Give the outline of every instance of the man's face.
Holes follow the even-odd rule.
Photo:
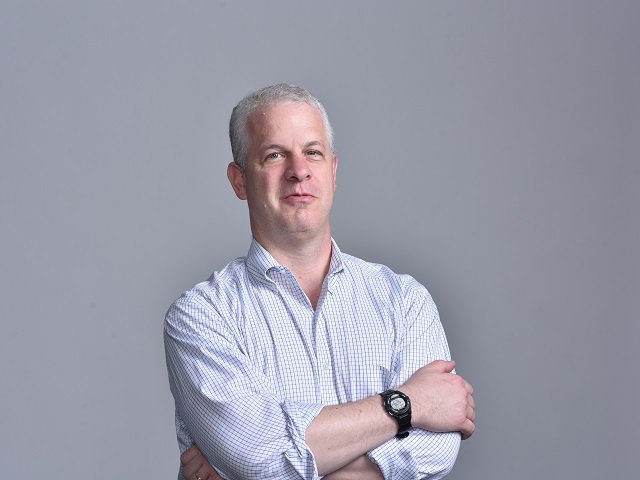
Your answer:
[[[330,235],[329,216],[336,184],[337,159],[332,153],[321,115],[315,107],[304,103],[283,102],[259,107],[252,113],[247,122],[247,132],[251,143],[247,156],[244,172],[232,163],[229,167],[228,175],[237,197],[248,201],[253,235],[262,243],[275,242],[285,242],[295,239],[309,239],[322,235]]]

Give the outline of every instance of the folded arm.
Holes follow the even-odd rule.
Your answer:
[[[365,456],[360,456],[352,462],[337,470],[323,477],[326,480],[383,480],[383,476],[379,468]],[[222,478],[209,463],[197,446],[195,445],[185,451],[180,458],[183,465],[184,478],[189,480],[199,478],[202,480],[222,480]]]
[[[471,436],[475,429],[475,406],[472,387],[461,376],[453,374],[455,363],[450,361],[451,357],[447,341],[436,306],[426,288],[409,275],[400,275],[401,306],[404,335],[397,348],[396,361],[389,387],[400,385],[398,389],[407,394],[412,402],[412,424],[416,426],[405,439],[393,439],[368,453],[369,457],[379,466],[386,478],[423,478],[436,479],[445,476],[453,468],[460,445],[460,440]]]
[[[200,296],[181,297],[170,309],[165,320],[165,350],[171,390],[176,402],[176,415],[185,426],[191,438],[224,478],[316,478],[317,474],[313,454],[306,444],[304,436],[308,426],[323,407],[319,404],[294,402],[279,398],[273,385],[249,360],[240,341],[241,334],[225,323],[212,306]]]
[[[387,478],[393,478],[392,472],[413,469],[421,475],[432,467],[424,465],[443,454],[432,446],[441,445],[443,439],[433,442],[431,436],[448,435],[445,448],[456,453],[461,434],[438,434],[432,432],[461,432],[463,437],[473,434],[475,415],[471,386],[460,377],[451,374],[454,363],[441,361],[419,368],[431,358],[449,358],[446,343],[429,352],[429,344],[444,335],[435,309],[422,312],[417,309],[414,314],[429,317],[427,327],[408,328],[404,350],[400,353],[395,384],[412,399],[414,430],[406,440],[394,439],[398,424],[383,410],[381,398],[377,395],[355,402],[332,406],[286,400],[274,395],[276,390],[262,372],[258,372],[235,341],[236,337],[213,311],[198,312],[197,318],[205,316],[211,321],[197,322],[192,309],[211,310],[205,303],[192,302],[187,305],[177,305],[168,314],[165,329],[165,342],[170,382],[178,411],[194,440],[209,460],[227,478],[310,478],[347,471],[355,465],[371,466],[360,458],[366,453]],[[453,462],[450,458],[441,465],[436,463],[435,475],[451,467]]]
[[[399,468],[402,472],[409,468],[417,468],[407,454],[420,454],[428,460],[435,472],[424,473],[425,477],[438,478],[450,470],[450,461],[435,441],[425,445],[424,436],[439,436],[438,432],[447,432],[456,427],[467,438],[474,430],[475,411],[472,394],[472,388],[461,376],[451,375],[455,362],[436,361],[420,369],[399,389],[409,395],[415,405],[413,423],[415,427],[408,438],[401,440],[394,439],[398,424],[385,413],[380,415],[383,410],[379,397],[375,396],[361,401],[324,408],[307,429],[307,441],[317,460],[319,473],[333,480],[347,480],[351,478],[372,479],[383,478],[381,467],[362,455],[369,447],[374,448],[382,443],[394,443],[393,451],[410,464]],[[452,436],[459,439],[460,435],[456,433]],[[390,472],[386,478],[394,478]],[[200,458],[194,463],[202,463]]]

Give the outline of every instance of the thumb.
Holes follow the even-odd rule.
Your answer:
[[[456,363],[452,360],[448,361],[442,360],[437,360],[427,364],[424,368],[427,370],[434,372],[445,373],[449,373],[453,371],[455,367]]]

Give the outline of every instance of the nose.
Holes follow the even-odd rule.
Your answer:
[[[293,154],[288,157],[288,163],[287,167],[286,176],[288,180],[296,181],[300,182],[309,179],[311,176],[311,171],[308,163],[306,158],[301,154]]]

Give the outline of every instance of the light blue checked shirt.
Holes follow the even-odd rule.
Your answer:
[[[238,259],[182,295],[169,309],[165,322],[165,348],[171,390],[175,399],[177,435],[182,452],[195,442],[225,479],[319,479],[314,457],[305,442],[305,431],[324,406],[359,400],[400,385],[418,368],[434,360],[450,358],[448,346],[435,304],[426,289],[410,276],[396,274],[384,266],[370,263],[340,252],[334,241],[329,271],[315,311],[290,271],[280,264],[254,239],[247,257]],[[379,466],[386,479],[441,478],[453,467],[460,444],[459,433],[435,433],[413,428],[408,438],[391,440],[368,453],[369,458]]]

